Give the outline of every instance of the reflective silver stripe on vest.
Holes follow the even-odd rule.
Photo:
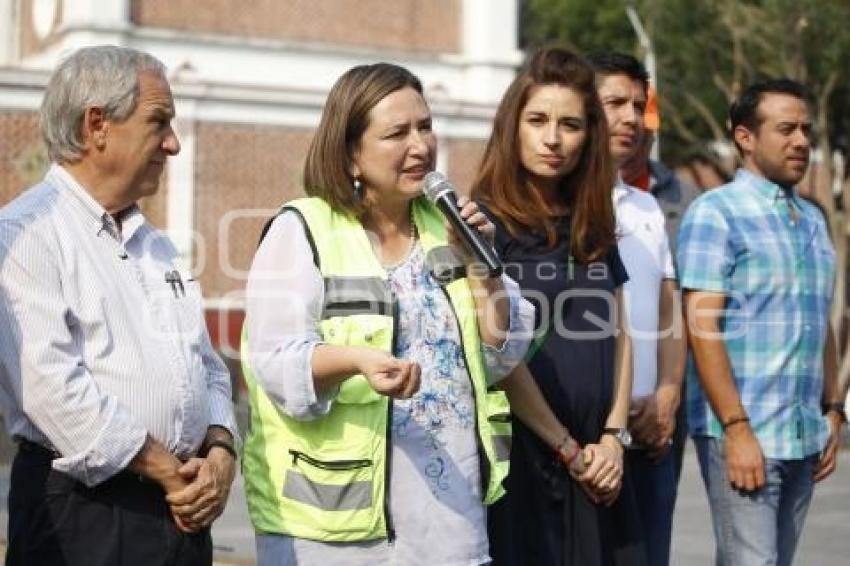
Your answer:
[[[493,435],[492,438],[494,447],[496,452],[495,457],[498,462],[509,460],[510,456],[512,439],[511,435]]]
[[[457,257],[449,246],[438,246],[431,249],[427,254],[425,261],[437,281],[442,285],[447,285],[455,280],[466,276],[466,268],[461,259]]]
[[[372,481],[358,481],[343,485],[324,484],[312,481],[299,472],[289,469],[286,473],[283,490],[283,497],[327,511],[367,509],[372,506]]]
[[[359,314],[377,314],[391,317],[393,313],[393,300],[386,281],[376,277],[335,276],[324,278],[325,291],[323,319],[339,316],[349,316]]]

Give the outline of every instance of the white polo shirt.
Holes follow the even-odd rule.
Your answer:
[[[647,396],[655,391],[658,375],[659,300],[662,280],[675,278],[675,270],[666,232],[664,216],[654,197],[648,193],[627,185],[619,177],[612,194],[617,222],[618,250],[630,278],[624,285],[624,299],[629,328],[633,345],[634,373],[632,399]]]

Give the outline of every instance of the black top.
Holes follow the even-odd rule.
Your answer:
[[[528,362],[529,368],[554,412],[581,444],[597,441],[613,400],[615,331],[617,327],[615,291],[629,279],[616,246],[612,246],[607,255],[596,262],[581,264],[570,255],[570,226],[568,218],[562,218],[558,225],[558,241],[554,248],[549,247],[544,234],[528,232],[512,237],[501,222],[494,220],[497,228],[495,246],[506,267],[506,273],[517,282],[536,310],[536,327],[548,329],[548,335],[542,346]]]
[[[545,234],[526,231],[514,237],[498,219],[485,209],[496,226],[495,248],[505,264],[505,272],[519,284],[525,297],[535,305],[537,327],[548,329],[547,338],[526,363],[554,413],[581,445],[598,442],[613,401],[616,316],[616,289],[629,279],[615,244],[601,260],[582,265],[570,255],[570,221],[566,216],[559,221],[557,245],[549,247]],[[593,566],[620,564],[642,565],[644,555],[631,486],[626,482],[617,503],[609,508],[594,505],[556,459],[552,451],[518,420],[514,419],[510,474],[504,483],[508,494],[490,509],[488,522],[491,550],[495,565],[538,565],[579,564]]]

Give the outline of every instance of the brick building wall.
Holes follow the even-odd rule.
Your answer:
[[[136,25],[180,30],[302,42],[360,46],[376,49],[390,49],[431,53],[458,53],[461,49],[460,25],[463,0],[255,0],[249,3],[237,0],[204,0],[202,8],[196,0],[132,0],[132,20]]]
[[[446,149],[449,153],[447,176],[459,192],[468,194],[479,168],[486,144],[486,140],[456,139],[449,139],[446,143]]]
[[[46,155],[40,140],[38,129],[38,116],[36,112],[8,110],[0,112],[0,206],[6,204],[39,178],[45,167]]]
[[[196,127],[196,142],[194,228],[204,241],[205,254],[196,246],[195,264],[202,260],[200,279],[206,297],[219,297],[244,288],[246,274],[255,251],[262,226],[269,214],[265,213],[234,219],[232,215],[253,209],[275,210],[284,202],[301,195],[301,172],[313,130],[239,124],[198,123]]]

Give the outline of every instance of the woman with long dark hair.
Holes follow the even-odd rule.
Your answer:
[[[501,101],[472,196],[482,204],[496,225],[495,244],[508,272],[537,307],[538,337],[526,362],[513,373],[530,372],[556,416],[582,448],[588,464],[586,471],[567,473],[558,462],[564,460],[523,423],[515,419],[510,473],[504,484],[508,494],[490,509],[489,533],[494,564],[573,564],[585,566],[644,563],[639,533],[633,520],[634,503],[627,484],[623,484],[623,454],[631,383],[630,342],[623,331],[621,286],[628,278],[617,251],[611,192],[614,182],[605,118],[595,88],[593,71],[581,57],[565,49],[552,46],[536,52],[514,80]]]

